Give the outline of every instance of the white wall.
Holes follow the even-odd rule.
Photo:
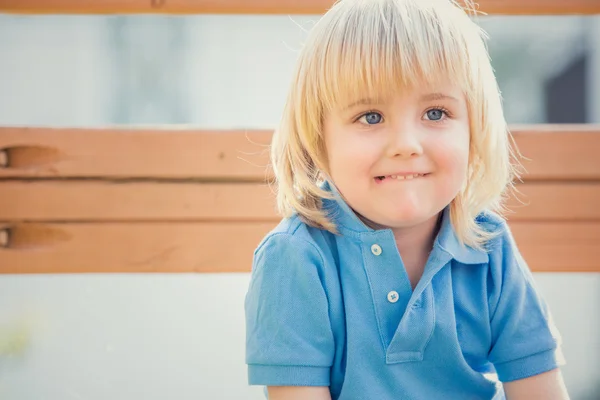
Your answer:
[[[166,275],[100,275],[41,276],[0,276],[0,327],[6,328],[6,323],[29,332],[29,346],[24,353],[8,358],[0,354],[0,398],[10,400],[80,400],[247,399],[262,399],[261,389],[247,387],[244,363],[244,328],[243,299],[248,283],[248,274]]]
[[[303,36],[302,28],[318,17],[250,16],[209,16],[176,18],[139,17],[119,33],[128,37],[120,43],[114,27],[126,20],[112,17],[22,17],[0,16],[0,125],[101,126],[124,122],[137,124],[180,123],[206,128],[273,128],[277,123],[295,56]],[[243,301],[249,274],[183,275],[100,275],[0,276],[0,349],[7,351],[5,339],[12,328],[22,327],[29,332],[28,348],[12,356],[0,353],[0,398],[20,400],[105,399],[261,399],[261,389],[247,387],[245,378]],[[536,278],[551,307],[564,339],[564,352],[569,364],[563,370],[573,400],[598,399],[600,376],[600,274],[537,274]],[[527,19],[509,30],[503,20],[489,20],[493,54],[516,54],[515,58],[499,60],[497,68],[506,86],[504,95],[509,122],[543,122],[540,92],[543,63],[520,75],[524,67],[548,52],[552,38],[546,36],[549,25],[576,41],[584,34],[581,19],[547,19],[541,26]],[[527,32],[534,32],[527,52],[515,46]],[[591,103],[600,116],[599,101],[597,96]],[[595,71],[600,71],[600,62],[596,56]],[[559,46],[569,47],[568,39]]]
[[[105,40],[106,20],[92,17],[64,18],[50,17],[16,17],[0,15],[0,125],[42,125],[65,126],[72,125],[101,125],[107,122],[107,105],[114,88],[110,86],[111,75],[108,70],[109,63]]]

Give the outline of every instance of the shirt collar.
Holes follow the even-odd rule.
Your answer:
[[[446,207],[443,212],[442,221],[438,234],[434,243],[434,247],[438,247],[452,256],[452,258],[463,264],[478,264],[487,263],[489,260],[489,256],[484,250],[480,250],[461,244],[451,223],[450,216],[450,211],[449,207]]]
[[[326,200],[323,202],[324,208],[328,211],[329,217],[333,219],[341,233],[350,235],[359,238],[365,234],[370,234],[378,232],[378,231],[366,225],[349,206],[333,183],[327,180],[323,183],[322,188],[333,195],[333,200]],[[477,249],[461,244],[451,223],[449,206],[442,211],[442,219],[439,232],[434,242],[434,248],[437,248],[447,253],[454,259],[463,264],[480,264],[489,262],[489,256],[485,251]],[[391,232],[391,229],[382,230]]]
[[[333,195],[333,200],[326,199],[323,203],[324,207],[327,211],[329,217],[333,219],[338,227],[342,233],[349,233],[353,236],[362,234],[363,233],[373,233],[375,230],[367,226],[350,207],[344,199],[334,184],[327,179],[322,185],[322,188]]]

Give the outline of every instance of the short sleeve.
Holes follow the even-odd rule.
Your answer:
[[[494,283],[490,298],[490,307],[492,343],[489,359],[494,365],[500,381],[507,382],[525,378],[555,369],[564,363],[560,347],[560,336],[552,320],[551,314],[545,301],[536,288],[531,271],[519,252],[508,227],[504,223],[501,244],[493,252],[491,259],[496,265],[491,267]]]
[[[329,316],[327,297],[319,273],[323,265],[322,259],[315,245],[304,239],[285,233],[278,233],[267,238],[259,248],[255,251],[251,279],[245,302],[246,326],[246,362],[248,366],[249,385],[297,386],[330,386],[330,368],[333,362],[334,352],[334,341]]]

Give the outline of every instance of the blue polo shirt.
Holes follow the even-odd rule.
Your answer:
[[[441,226],[422,277],[413,291],[391,230],[373,230],[363,223],[334,190],[336,201],[325,200],[324,206],[339,226],[340,236],[306,225],[297,216],[284,220],[264,238],[255,251],[251,279],[246,297],[246,356],[249,384],[271,386],[329,386],[332,399],[503,399],[504,395],[500,383],[524,378],[554,369],[563,363],[559,345],[559,335],[553,325],[547,306],[537,291],[530,271],[518,251],[507,225],[494,214],[483,214],[477,220],[486,230],[500,232],[488,245],[487,252],[461,246],[450,223],[448,209],[443,212]]]

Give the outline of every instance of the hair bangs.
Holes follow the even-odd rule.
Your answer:
[[[447,81],[461,85],[467,94],[471,93],[473,79],[469,65],[468,49],[469,41],[465,36],[465,24],[470,22],[464,13],[458,13],[457,6],[447,0],[427,2],[415,0],[402,2],[380,1],[353,2],[338,13],[333,13],[336,19],[327,23],[328,31],[322,37],[320,60],[315,66],[314,90],[316,97],[321,100],[324,111],[349,104],[364,98],[376,100],[389,98],[400,91],[425,84],[432,85]],[[344,7],[344,1],[340,1],[335,7]]]

